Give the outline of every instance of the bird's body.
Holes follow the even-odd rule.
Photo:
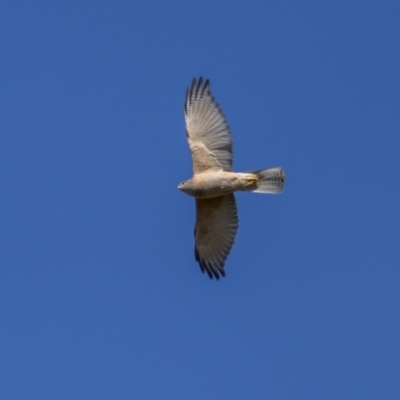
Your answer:
[[[196,198],[209,198],[216,197],[235,192],[236,191],[249,190],[256,189],[259,184],[259,179],[255,174],[249,173],[238,173],[221,170],[214,171],[205,171],[196,175],[191,179],[182,183],[179,187],[180,190]]]
[[[197,82],[195,78],[190,88],[188,88],[184,107],[187,137],[192,156],[193,166],[193,177],[181,183],[178,188],[187,194],[196,198],[195,251],[195,259],[199,262],[202,272],[206,271],[210,278],[225,276],[224,265],[227,257],[234,243],[238,227],[238,220],[236,203],[234,195],[234,191],[249,191],[261,193],[282,193],[285,175],[281,167],[265,169],[243,173],[232,172],[233,153],[231,132],[221,109],[214,99],[209,89],[209,80],[204,82],[201,77]]]

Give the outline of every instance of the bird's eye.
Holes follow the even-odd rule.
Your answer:
[[[182,186],[186,185],[186,182],[182,182],[181,184]]]

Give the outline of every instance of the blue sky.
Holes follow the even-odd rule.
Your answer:
[[[68,1],[3,1],[0,6],[0,104],[0,313],[0,398],[7,399],[400,399],[400,215],[399,211],[400,5],[395,1],[247,1]],[[211,282],[195,263],[193,238],[194,200],[177,190],[177,183],[191,176],[191,162],[184,131],[183,108],[184,94],[193,77],[210,78],[212,92],[223,109],[234,135],[235,170],[242,171],[280,165],[288,174],[285,192],[278,196],[238,193],[240,229],[226,266],[227,278]]]

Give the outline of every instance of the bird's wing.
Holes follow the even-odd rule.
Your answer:
[[[196,199],[195,249],[195,258],[199,263],[203,273],[206,271],[210,278],[214,277],[219,279],[220,275],[225,276],[224,265],[227,257],[233,245],[238,228],[238,218],[235,198],[233,194],[229,194],[223,196],[206,199]]]
[[[201,77],[199,80],[193,79],[192,85],[187,90],[184,108],[187,137],[192,156],[194,174],[210,169],[222,169],[228,171],[232,171],[232,165],[233,157],[231,132],[221,109],[214,99],[209,89],[210,84],[208,79],[203,85],[203,80]]]

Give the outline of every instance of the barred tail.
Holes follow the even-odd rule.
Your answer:
[[[275,168],[270,168],[261,170],[251,171],[249,172],[254,174],[258,177],[259,181],[259,185],[257,189],[253,190],[253,192],[258,193],[266,193],[275,194],[283,192],[283,184],[285,180],[285,174],[282,168],[278,167],[273,167]]]

